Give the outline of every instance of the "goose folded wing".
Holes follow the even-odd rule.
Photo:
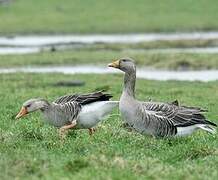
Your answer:
[[[69,116],[69,121],[72,121],[77,119],[78,115],[81,110],[81,108],[82,108],[80,104],[76,102],[67,102],[67,103],[56,105],[58,106],[57,109],[67,116],[68,118]]]
[[[62,96],[55,100],[54,103],[59,104],[63,104],[69,102],[75,101],[80,95],[76,94],[71,94],[73,95],[68,95]]]
[[[145,104],[143,103],[140,109],[139,114],[140,112],[145,126],[150,128],[151,132],[152,130],[155,136],[159,136],[161,137],[175,135],[177,131],[177,130],[172,119],[167,117],[166,113],[164,116],[161,112],[161,107],[155,104]]]
[[[86,104],[87,104],[98,101],[105,101],[109,100],[112,96],[109,94],[105,94],[100,91],[98,92],[97,92],[86,94],[78,95],[80,94],[67,95],[60,97],[54,101],[54,103],[59,104],[63,104],[68,102],[72,102],[74,101],[79,103],[83,105]]]
[[[181,127],[186,126],[190,126],[196,124],[205,124],[214,125],[214,123],[212,123],[206,120],[205,116],[201,113],[204,112],[202,109],[196,107],[192,107],[180,106],[168,103],[152,103],[148,102],[150,103],[143,103],[143,104],[148,112],[149,111],[153,113],[157,116],[163,117],[173,122],[174,126]]]

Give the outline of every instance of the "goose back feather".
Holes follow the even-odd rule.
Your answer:
[[[83,95],[75,94],[62,96],[55,100],[54,103],[60,104],[64,104],[65,103],[74,101],[80,103],[82,105],[88,104],[93,102],[100,101],[108,101],[112,96],[109,94],[105,94],[101,91],[97,92],[96,92],[88,94],[81,94]]]

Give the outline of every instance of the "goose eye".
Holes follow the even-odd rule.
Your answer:
[[[121,61],[125,62],[128,60],[124,59]]]
[[[28,108],[32,105],[30,104],[26,106]]]

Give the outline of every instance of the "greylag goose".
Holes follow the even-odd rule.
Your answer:
[[[153,102],[152,101],[146,102],[142,102],[135,99],[136,67],[134,61],[129,58],[122,58],[109,64],[107,66],[119,69],[125,73],[124,80],[124,86],[122,94],[120,100],[119,104],[119,108],[121,115],[125,122],[130,127],[143,134],[148,134],[157,137],[181,136],[185,136],[190,134],[196,130],[201,129],[206,131],[210,133],[214,133],[217,131],[211,126],[217,126],[216,124],[207,120],[203,114],[202,114],[205,110],[195,107],[180,106],[177,100],[171,103]]]
[[[29,113],[39,110],[43,113],[46,121],[50,124],[56,127],[60,128],[60,133],[63,135],[66,130],[74,128],[75,129],[89,129],[90,136],[94,131],[94,127],[107,115],[112,111],[115,106],[118,106],[118,101],[108,101],[112,96],[108,94],[105,94],[100,91],[95,93],[79,95],[76,94],[63,96],[54,101],[55,102],[50,103],[46,100],[41,98],[34,99],[30,99],[23,103],[22,107],[19,113],[17,114],[16,119],[18,119],[24,116]]]

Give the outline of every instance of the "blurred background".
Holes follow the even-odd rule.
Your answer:
[[[194,1],[190,0],[178,1],[169,0],[165,1],[137,0],[136,1],[124,0],[119,1],[111,0],[100,1],[94,0],[81,1],[79,0],[66,0],[62,2],[58,0],[38,0],[37,2],[33,0],[1,0],[0,5],[0,67],[38,65],[61,65],[95,64],[104,65],[112,60],[111,59],[127,56],[134,58],[140,67],[160,69],[183,70],[193,70],[218,69],[218,59],[216,54],[218,53],[218,24],[216,20],[218,18],[217,1],[212,1],[209,3],[205,0]]]

